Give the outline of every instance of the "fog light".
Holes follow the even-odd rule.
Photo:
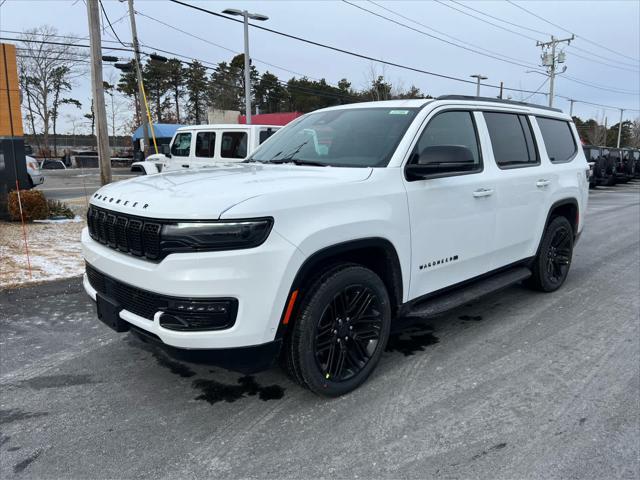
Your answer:
[[[175,330],[190,331],[217,330],[231,327],[234,324],[237,311],[237,299],[221,299],[219,300],[180,300],[170,301],[164,312],[160,317],[160,325],[164,328]]]

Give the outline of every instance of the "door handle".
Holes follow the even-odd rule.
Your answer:
[[[541,179],[536,182],[536,186],[540,188],[543,188],[548,186],[551,182],[550,180],[542,179]]]
[[[474,191],[473,193],[473,197],[477,198],[490,196],[494,193],[493,189],[484,188],[480,188],[480,189]]]

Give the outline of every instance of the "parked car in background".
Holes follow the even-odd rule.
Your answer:
[[[49,170],[66,169],[66,167],[63,161],[55,159],[46,159],[42,161],[41,160],[40,167],[42,169]]]
[[[634,178],[640,178],[640,149],[636,149],[632,152],[635,169],[634,174]]]
[[[622,161],[624,170],[629,180],[634,178],[636,172],[635,159],[633,154],[635,150],[628,148],[624,148],[622,151]]]
[[[187,126],[179,128],[176,132],[165,152],[151,155],[143,162],[136,162],[132,164],[131,171],[140,173],[151,174],[175,170],[190,169],[224,163],[233,163],[243,161],[260,145],[278,130],[281,126],[261,125],[221,124]]]
[[[244,163],[140,177],[105,185],[92,196],[82,240],[86,271],[83,282],[87,294],[97,302],[98,319],[117,331],[130,331],[169,349],[200,349],[265,368],[280,354],[289,374],[299,384],[322,396],[338,396],[353,390],[367,379],[384,353],[391,328],[407,318],[429,318],[521,281],[540,291],[551,292],[563,286],[572,262],[573,247],[583,229],[588,199],[587,164],[572,117],[556,109],[489,98],[446,96],[440,98],[357,103],[322,109],[298,118],[261,145]],[[208,127],[188,127],[173,140],[172,157],[219,158],[240,162],[246,153],[240,143],[242,133],[250,143],[250,133],[235,126],[219,133]]]
[[[609,155],[615,166],[615,179],[616,183],[625,183],[629,181],[629,177],[624,164],[623,159],[622,150],[618,148],[609,148]]]
[[[38,163],[36,159],[30,156],[26,156],[26,165],[28,176],[28,184],[27,188],[30,189],[36,186],[44,183],[44,176],[41,172]]]
[[[607,159],[602,154],[602,147],[587,145],[582,148],[586,158],[592,168],[593,175],[590,179],[590,188],[600,185],[609,185],[611,182],[613,177],[613,173],[611,169],[607,170]]]
[[[615,161],[615,156],[611,155],[611,149],[606,147],[602,147],[601,154],[605,161],[607,176],[607,186],[614,186],[617,182],[617,167]]]

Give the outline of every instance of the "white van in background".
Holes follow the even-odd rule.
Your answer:
[[[278,130],[281,126],[263,125],[221,124],[212,124],[208,125],[186,126],[178,129],[174,135],[167,152],[150,155],[145,161],[132,163],[131,171],[147,174],[153,174],[168,171],[201,167],[219,163],[239,162],[244,160],[261,144]]]

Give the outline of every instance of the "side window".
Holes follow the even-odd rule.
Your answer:
[[[542,117],[536,117],[539,126],[542,134],[548,156],[551,162],[556,163],[560,163],[570,161],[574,156],[577,150],[577,146],[575,142],[573,134],[570,127],[569,122],[561,120],[553,119]]]
[[[247,155],[247,132],[225,132],[222,134],[221,153],[221,157],[225,158],[244,159]]]
[[[215,141],[215,132],[198,132],[196,136],[195,155],[197,157],[201,157],[210,158],[214,157]]]
[[[184,157],[189,156],[190,151],[191,137],[191,132],[181,132],[176,135],[173,143],[171,148],[171,152],[172,156],[182,156]]]
[[[590,149],[590,160],[593,161],[597,161],[600,155],[600,154],[599,150],[595,149]]]
[[[451,146],[460,147],[464,147],[470,151],[475,166],[465,172],[467,173],[480,171],[482,166],[479,151],[479,145],[472,113],[467,111],[448,111],[436,115],[428,124],[422,133],[416,145],[410,163],[418,163],[420,156],[427,148],[434,147],[446,147]]]
[[[487,125],[492,145],[493,154],[497,165],[501,168],[505,168],[523,166],[532,166],[538,164],[538,157],[534,142],[530,124],[526,116],[519,114],[488,112],[483,113]]]
[[[275,133],[275,129],[267,128],[269,129],[261,130],[259,133],[259,144],[261,144],[269,138]]]

